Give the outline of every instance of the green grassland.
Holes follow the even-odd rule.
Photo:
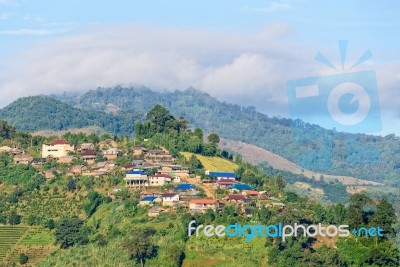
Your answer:
[[[231,172],[235,171],[238,167],[236,164],[228,160],[224,159],[220,157],[210,157],[197,154],[194,155],[201,161],[201,162],[206,170],[213,171],[219,171],[223,172],[224,171]],[[187,161],[191,157],[193,153],[185,152],[180,152],[185,158]]]

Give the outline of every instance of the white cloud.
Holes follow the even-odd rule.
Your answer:
[[[5,35],[24,36],[28,36],[26,35],[35,36],[40,36],[57,34],[65,32],[69,30],[70,29],[65,28],[55,29],[24,29],[26,28],[22,29],[4,30],[0,30],[0,35]]]
[[[0,61],[0,69],[7,70],[0,74],[0,105],[4,105],[22,96],[43,93],[59,93],[64,91],[77,90],[84,91],[102,86],[113,86],[118,84],[131,85],[145,85],[157,90],[166,90],[185,89],[191,86],[202,90],[222,100],[247,106],[254,105],[259,109],[270,114],[287,115],[286,80],[328,74],[325,67],[314,61],[315,52],[319,49],[291,42],[292,28],[285,24],[274,24],[255,34],[244,34],[195,30],[183,30],[134,26],[96,27],[90,28],[83,32],[54,40],[40,45],[25,53]],[[383,112],[398,112],[400,97],[396,89],[400,88],[400,62],[378,66],[372,62],[377,72]],[[333,43],[332,49],[337,49]]]

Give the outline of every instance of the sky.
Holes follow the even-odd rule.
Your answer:
[[[400,28],[400,1],[359,0],[334,2],[297,0],[257,1],[222,0],[182,1],[175,0],[121,1],[88,0],[80,1],[0,0],[0,108],[22,96],[68,92],[82,92],[100,87],[143,85],[159,91],[179,90],[194,87],[224,101],[246,106],[254,106],[260,111],[269,115],[298,118],[317,123],[328,128],[336,127],[341,130],[383,134],[400,133],[400,93],[400,38],[398,33]],[[357,114],[368,121],[366,129],[339,125],[330,112],[341,112],[331,107],[315,109],[321,105],[328,105],[338,82],[352,82],[343,91],[356,97],[338,98],[338,105],[347,106],[348,113],[339,113],[344,117],[352,115],[352,107],[363,107],[365,95],[356,93],[354,83],[366,87],[371,108],[366,111],[369,115]],[[299,79],[316,82],[326,91],[303,105],[288,90],[288,81]],[[366,51],[369,56],[356,67],[350,68]],[[338,40],[347,40],[347,49],[343,49],[340,55]],[[362,71],[372,71],[376,77],[369,81]],[[341,80],[349,72],[355,73],[351,81]],[[325,84],[330,78],[323,77],[335,77],[336,83]],[[315,60],[318,53],[324,56],[325,60]],[[330,68],[328,61],[337,68]],[[307,77],[321,77],[316,80]]]

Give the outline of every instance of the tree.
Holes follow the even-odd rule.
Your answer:
[[[286,182],[284,181],[283,176],[279,173],[276,178],[276,181],[275,182],[277,187],[279,191],[282,191],[286,186]]]
[[[210,143],[217,144],[220,142],[220,138],[216,133],[212,133],[208,136],[208,140]]]
[[[189,169],[191,173],[194,173],[200,169],[204,168],[203,167],[202,163],[201,162],[195,155],[196,154],[192,154],[192,155],[189,160]]]
[[[165,128],[166,125],[168,121],[175,120],[173,116],[171,115],[170,114],[169,110],[168,110],[159,104],[157,104],[148,112],[146,116],[146,120],[148,120],[152,123],[153,123],[158,132],[164,132]]]
[[[74,191],[76,188],[76,182],[74,178],[70,177],[67,182],[67,190],[70,191]]]
[[[29,259],[28,256],[26,254],[22,253],[19,255],[19,263],[22,265],[26,264],[26,262],[27,264]]]
[[[373,225],[377,227],[377,226],[381,227],[384,231],[384,236],[391,235],[395,234],[394,233],[394,228],[391,226],[396,223],[397,219],[396,218],[395,210],[391,204],[385,199],[382,199],[378,204],[376,207],[376,212],[373,217],[371,221]]]
[[[61,248],[65,249],[72,246],[76,244],[86,244],[88,241],[88,231],[83,225],[83,221],[76,217],[70,218],[62,218],[58,224],[57,224],[55,233],[56,243],[60,244]]]
[[[90,217],[96,210],[99,205],[103,202],[103,198],[102,197],[98,192],[92,191],[88,193],[86,202],[83,207],[88,217]]]
[[[15,210],[11,211],[9,218],[9,223],[12,225],[17,225],[21,223],[21,216],[17,214]]]
[[[132,230],[123,243],[123,246],[128,250],[131,255],[131,258],[140,261],[142,267],[144,266],[144,261],[145,259],[154,255],[155,251],[155,247],[152,240],[152,237],[156,231],[152,228],[146,228],[142,229],[138,228],[133,228]]]
[[[363,194],[358,194],[358,193],[351,196],[350,201],[347,212],[347,220],[349,225],[354,228],[358,228],[366,224],[367,222],[364,217],[364,207],[367,203],[371,202],[371,199]]]
[[[201,128],[197,128],[195,129],[193,134],[198,137],[202,142],[203,140],[203,135],[204,137],[203,130]]]
[[[46,222],[45,227],[51,230],[55,228],[56,225],[54,220],[52,219],[50,219]]]

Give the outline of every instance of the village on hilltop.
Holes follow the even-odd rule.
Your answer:
[[[206,170],[203,179],[198,175],[191,173],[187,167],[176,163],[176,159],[165,149],[147,149],[143,146],[133,146],[128,149],[119,148],[118,143],[111,139],[100,141],[96,143],[84,143],[74,146],[64,139],[58,139],[42,145],[40,158],[33,157],[20,148],[4,146],[0,148],[0,153],[11,153],[15,164],[30,164],[40,170],[41,166],[50,160],[55,160],[60,164],[68,167],[65,175],[72,177],[87,176],[99,177],[117,172],[124,175],[126,190],[140,192],[140,206],[149,206],[148,217],[155,217],[164,212],[173,212],[178,208],[184,208],[193,213],[204,213],[209,209],[218,211],[228,204],[236,206],[246,217],[252,217],[254,208],[259,208],[263,207],[274,208],[281,212],[285,211],[285,205],[278,199],[264,191],[257,191],[252,186],[239,182],[235,173],[230,171],[222,171]],[[43,171],[43,175],[47,180],[54,179],[62,170],[54,168]],[[116,164],[116,159],[130,155],[134,160],[123,166]],[[118,200],[118,193],[124,188],[117,187],[107,193],[112,200]]]

